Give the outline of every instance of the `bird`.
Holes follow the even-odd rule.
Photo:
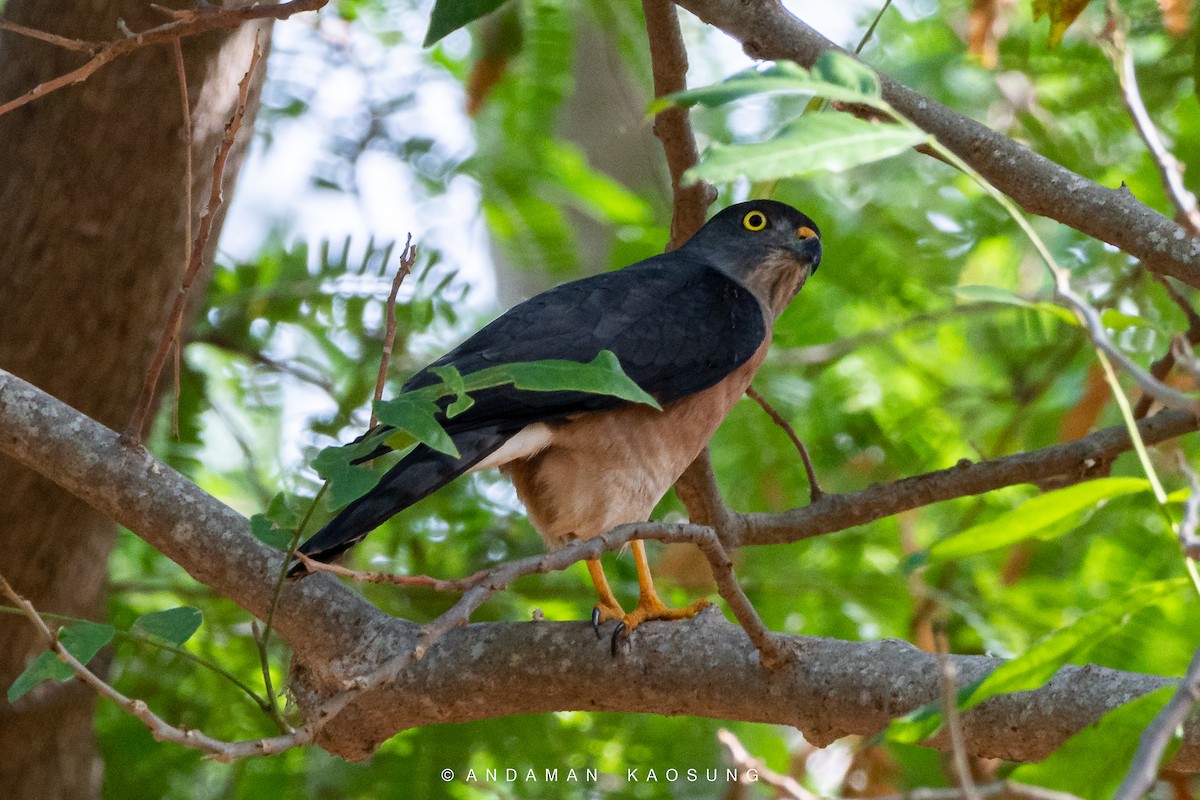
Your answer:
[[[436,368],[452,366],[465,375],[496,365],[552,359],[589,362],[604,350],[612,351],[628,376],[656,400],[662,409],[605,395],[578,391],[534,392],[503,385],[473,393],[471,408],[448,419],[444,408],[438,419],[457,447],[458,457],[419,444],[385,474],[371,490],[349,504],[297,550],[315,561],[333,561],[382,523],[463,474],[496,467],[512,482],[533,526],[550,548],[601,535],[622,524],[643,522],[695,458],[748,387],[766,355],[775,321],[821,264],[822,248],[819,228],[807,215],[779,201],[751,200],[721,209],[681,246],[618,270],[568,282],[521,302],[409,379],[401,388],[404,392],[439,383]],[[702,598],[683,608],[668,608],[656,594],[643,541],[630,542],[640,586],[636,609],[626,613],[610,587],[599,558],[585,562],[599,599],[591,615],[598,638],[602,621],[617,620],[612,648],[645,621],[689,619],[710,603]],[[309,572],[300,560],[289,569],[293,579]],[[382,446],[360,460],[378,457],[389,449]]]

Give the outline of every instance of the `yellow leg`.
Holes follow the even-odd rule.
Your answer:
[[[615,619],[622,620],[626,615],[622,607],[613,594],[607,581],[600,559],[586,560],[587,567],[591,578],[597,591],[599,601],[593,610],[592,618],[593,624],[599,638],[599,623],[604,620]]]
[[[660,599],[656,593],[646,555],[644,542],[635,539],[631,544],[639,581],[639,601],[634,611],[624,616],[617,632],[626,636],[636,627],[647,620],[675,620],[691,618],[711,603],[706,599],[700,599],[683,608],[668,608]]]

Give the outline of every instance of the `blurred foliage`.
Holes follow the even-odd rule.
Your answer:
[[[283,146],[282,131],[309,124],[319,131],[320,155],[308,176],[313,196],[356,196],[377,155],[401,164],[419,257],[397,305],[398,335],[386,396],[393,396],[404,379],[496,312],[463,275],[461,240],[481,218],[496,252],[513,264],[569,280],[581,266],[574,222],[583,216],[614,231],[610,268],[653,254],[667,241],[660,163],[646,166],[655,188],[626,186],[595,168],[587,148],[559,133],[577,73],[579,24],[598,24],[611,57],[649,97],[649,72],[637,1],[516,0],[421,51],[431,6],[396,0],[342,0],[316,23],[297,22],[277,43],[258,131],[260,152]],[[779,180],[772,196],[800,207],[821,225],[826,255],[820,271],[778,323],[774,348],[755,385],[792,423],[811,451],[825,490],[848,491],[953,464],[1047,446],[1120,421],[1083,335],[1040,305],[1053,298],[1045,273],[1013,222],[968,179],[924,155],[905,153],[864,166]],[[737,574],[765,621],[776,630],[857,640],[897,636],[930,647],[933,622],[944,624],[952,651],[1011,657],[1140,586],[1182,576],[1180,551],[1149,491],[1095,495],[1039,526],[1036,487],[1022,486],[939,504],[795,545],[744,549]],[[563,712],[409,730],[391,739],[368,764],[345,764],[314,748],[228,766],[153,740],[139,721],[102,701],[98,721],[110,798],[649,797],[729,797],[716,730],[727,726],[764,763],[830,795],[852,796],[949,782],[938,753],[896,742],[865,748],[850,740],[815,753],[793,730],[703,719]],[[361,238],[311,242],[282,218],[249,257],[222,255],[182,361],[176,436],[165,408],[154,437],[154,450],[213,494],[249,515],[266,512],[284,525],[302,515],[320,483],[310,463],[321,448],[351,440],[366,428],[397,248]],[[863,57],[877,68],[1100,183],[1127,189],[1170,216],[1156,170],[1122,108],[1114,72],[1097,39],[1104,8],[1093,2],[1051,49],[1029,3],[1006,6],[993,31],[994,69],[962,38],[973,3],[900,1],[884,16]],[[354,552],[353,566],[453,578],[542,549],[510,487],[495,473],[460,480],[391,520]],[[111,560],[110,624],[123,633],[145,614],[185,606],[201,610],[204,624],[183,646],[261,692],[262,678],[248,616],[126,532]],[[271,734],[272,721],[227,677],[135,638],[116,636],[110,678],[167,719],[227,739]],[[1160,356],[1187,321],[1160,285],[1122,253],[1045,219],[1036,227],[1091,301],[1109,313],[1116,341],[1144,365]],[[1200,164],[1195,28],[1169,34],[1154,0],[1121,0],[1146,104],[1182,163]],[[741,402],[713,441],[713,457],[726,499],[739,510],[781,510],[807,501],[804,470],[786,436],[752,402]],[[1134,613],[1109,614],[1101,643],[1070,658],[1133,671],[1179,675],[1197,644],[1200,616],[1195,596],[1177,590]],[[523,579],[479,609],[477,620],[583,619],[595,600],[581,568]],[[797,117],[807,98],[767,97],[691,112],[702,144],[766,142]],[[1088,791],[1071,780],[1117,758],[1137,729],[1126,714],[1110,735],[1072,741],[1071,755],[1024,774],[1057,788]],[[650,546],[665,599],[678,604],[713,591],[704,564],[693,552]],[[683,15],[694,71],[728,76],[747,66],[724,38]],[[425,622],[449,607],[452,596],[368,585],[358,589],[387,612]],[[968,530],[996,533],[1006,519],[1027,533],[914,564],[913,556]],[[317,102],[327,75],[349,70],[363,79],[354,103],[331,114]],[[1183,486],[1172,451],[1200,457],[1191,436],[1152,453],[1169,491]],[[618,597],[637,595],[633,562],[627,554],[605,558]],[[631,109],[611,109],[614,126],[635,118],[651,136],[644,104],[631,96]],[[752,185],[742,177],[720,185],[719,205],[747,198]],[[287,650],[273,642],[274,685],[286,684]],[[1117,478],[1144,478],[1132,455],[1113,466]],[[598,781],[565,782],[566,770],[598,770]],[[462,775],[501,769],[500,779],[467,784]],[[559,782],[524,780],[549,768],[560,770]],[[870,20],[865,17],[842,44],[854,45]],[[657,515],[683,511],[671,495]],[[770,797],[761,783],[739,796]]]

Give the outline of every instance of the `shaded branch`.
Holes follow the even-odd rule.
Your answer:
[[[1200,241],[1172,220],[1143,204],[1126,191],[1106,188],[1061,166],[980,123],[906,87],[880,73],[884,99],[918,127],[936,137],[941,144],[965,161],[1029,213],[1049,217],[1143,260],[1148,268],[1200,288]],[[740,41],[747,55],[757,59],[789,59],[809,68],[822,53],[832,50],[845,52],[772,0],[680,0],[679,5]]]
[[[1101,430],[1075,441],[976,463],[964,459],[953,467],[872,486],[857,492],[826,495],[807,506],[778,513],[753,513],[740,515],[741,524],[737,532],[740,545],[776,544],[796,541],[867,523],[909,510],[942,501],[985,493],[1003,487],[1067,477],[1079,480],[1101,471],[1117,456],[1132,449],[1127,429],[1122,425]],[[1138,428],[1144,441],[1148,446],[1200,430],[1200,418],[1188,412],[1169,410],[1139,422]]]

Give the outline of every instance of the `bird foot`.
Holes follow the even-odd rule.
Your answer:
[[[682,608],[669,608],[655,596],[642,596],[634,611],[624,615],[612,633],[611,651],[614,658],[617,654],[620,640],[627,639],[634,629],[644,622],[655,620],[671,621],[691,618],[712,603],[708,600],[702,598]]]
[[[592,611],[591,617],[591,621],[598,640],[602,638],[600,630],[600,623],[611,619],[622,620],[627,616],[622,607],[614,602],[608,603],[603,602],[595,606]]]

